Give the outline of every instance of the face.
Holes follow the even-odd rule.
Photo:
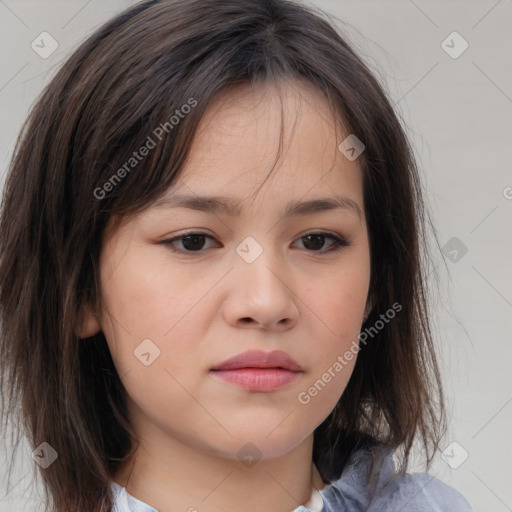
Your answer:
[[[100,260],[103,308],[96,328],[104,332],[114,363],[129,397],[129,410],[139,435],[144,438],[155,432],[194,449],[234,460],[248,441],[257,447],[262,458],[280,457],[313,433],[314,429],[329,415],[345,388],[356,360],[338,359],[357,342],[364,314],[370,278],[370,256],[363,201],[362,171],[357,160],[350,161],[338,150],[331,113],[319,91],[297,82],[283,86],[281,98],[273,87],[240,88],[214,101],[203,119],[192,146],[191,155],[177,181],[155,204],[106,233]],[[250,370],[212,371],[224,361],[250,350],[284,352],[298,364],[301,370],[266,369]],[[176,196],[215,197],[234,210],[204,202],[178,206]],[[282,127],[284,131],[283,152],[267,182],[259,189],[275,161]],[[325,197],[337,207],[326,208],[326,203],[308,203]],[[300,203],[306,205],[287,215],[287,209]]]

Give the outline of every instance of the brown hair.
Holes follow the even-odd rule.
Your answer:
[[[429,252],[423,242],[427,217],[413,151],[389,100],[370,70],[329,22],[312,9],[288,0],[150,0],[129,8],[101,27],[79,47],[58,72],[34,106],[17,143],[5,185],[0,223],[0,270],[2,419],[15,418],[34,448],[45,440],[59,453],[58,462],[41,471],[47,496],[56,512],[107,511],[113,506],[108,481],[122,461],[129,457],[136,438],[126,410],[125,391],[114,366],[103,333],[81,341],[73,332],[83,304],[98,312],[102,303],[98,264],[105,228],[109,219],[141,211],[173,185],[189,151],[197,125],[213,97],[239,84],[262,82],[276,85],[283,80],[305,80],[322,92],[348,133],[354,133],[366,146],[359,159],[363,170],[364,198],[371,252],[370,313],[362,328],[372,326],[394,302],[403,308],[359,353],[351,379],[331,415],[315,430],[313,457],[325,481],[336,479],[353,450],[377,440],[401,451],[401,470],[406,468],[413,441],[419,436],[429,465],[446,426],[443,396],[431,333],[424,268]],[[178,108],[193,98],[196,104],[123,181],[98,198],[97,190],[115,174],[158,126],[163,126]]]

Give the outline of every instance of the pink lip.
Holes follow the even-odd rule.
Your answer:
[[[212,368],[212,370],[230,370],[244,368],[280,368],[293,371],[302,371],[302,367],[285,352],[279,350],[275,350],[270,352],[265,352],[258,350],[250,350],[235,356]]]
[[[289,370],[273,368],[242,368],[244,369],[214,371],[212,374],[226,381],[251,391],[257,392],[274,391],[284,386],[296,378],[301,372],[294,372]]]
[[[278,389],[294,380],[302,371],[302,367],[286,353],[278,350],[267,353],[262,351],[252,350],[238,355],[225,361],[211,370],[214,375],[226,381],[252,391],[272,391]]]

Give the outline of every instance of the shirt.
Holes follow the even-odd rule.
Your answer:
[[[458,491],[427,473],[420,473],[397,475],[394,470],[393,449],[381,446],[381,450],[358,450],[343,469],[340,477],[319,491],[314,490],[308,506],[301,505],[289,512],[457,512],[472,512],[472,508],[467,501]],[[127,493],[126,489],[112,481],[111,486],[114,497],[114,507],[112,512],[160,512],[154,508]],[[374,467],[370,474],[370,465],[373,459]]]

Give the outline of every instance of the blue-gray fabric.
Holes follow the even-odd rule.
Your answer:
[[[426,473],[419,473],[400,475],[395,474],[392,451],[389,447],[379,446],[372,449],[361,449],[354,454],[343,470],[339,479],[333,482],[319,492],[324,503],[318,510],[323,512],[472,512],[472,508],[464,497],[455,489]],[[126,490],[113,481],[111,485],[115,500],[113,512],[157,512],[159,511],[128,494]],[[290,512],[318,512],[301,505]]]

